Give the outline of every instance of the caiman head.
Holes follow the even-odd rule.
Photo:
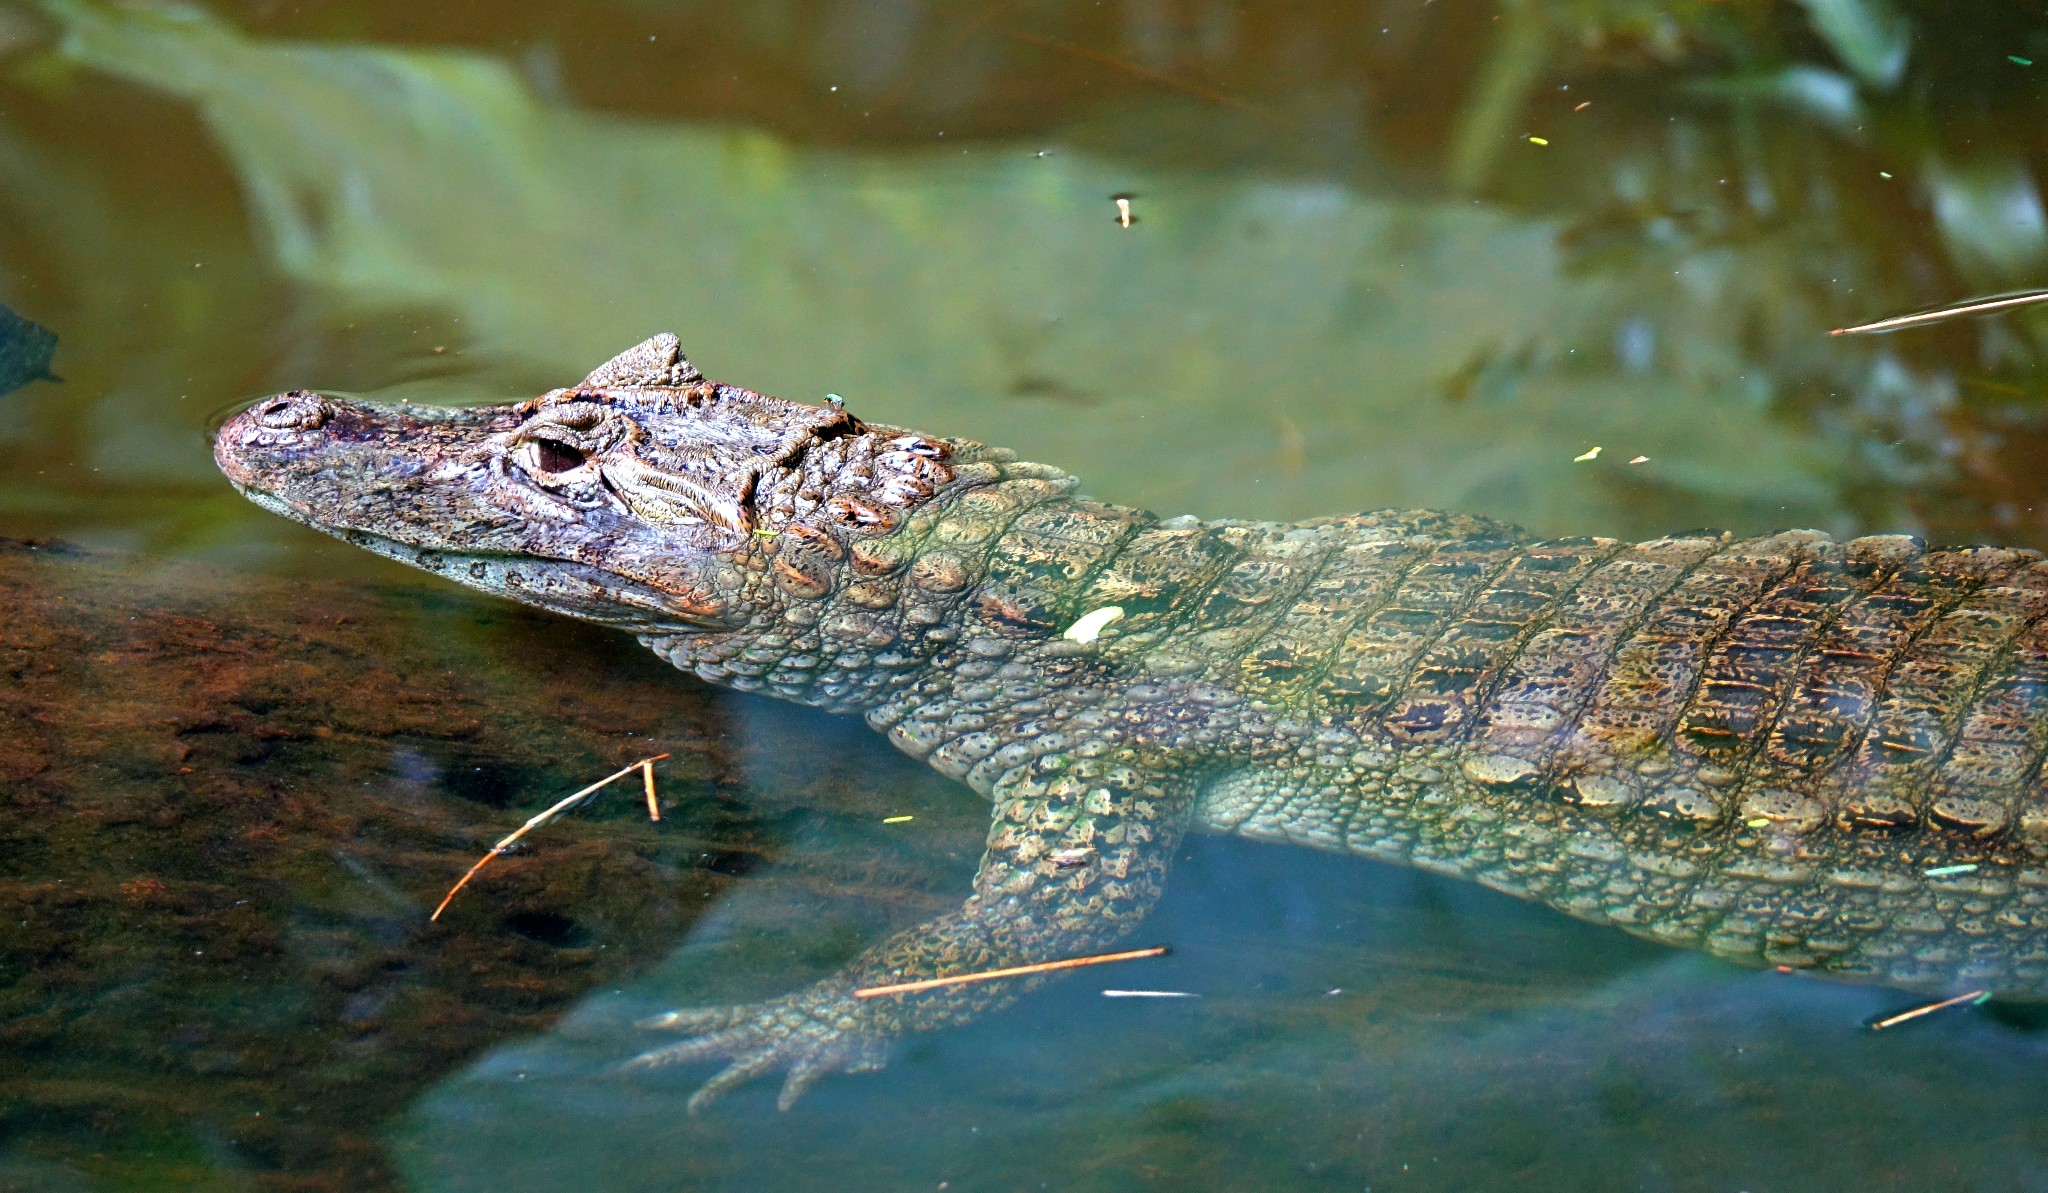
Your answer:
[[[825,595],[850,544],[890,532],[905,514],[955,480],[945,461],[955,445],[861,422],[838,406],[808,406],[705,380],[683,356],[673,334],[647,340],[601,366],[576,386],[515,404],[449,409],[343,400],[296,389],[258,402],[226,422],[215,437],[215,459],[238,490],[268,509],[379,553],[472,586],[563,613],[650,634],[729,630],[763,619],[765,602]]]

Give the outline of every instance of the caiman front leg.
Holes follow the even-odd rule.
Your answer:
[[[893,935],[824,982],[762,1003],[671,1011],[641,1025],[689,1033],[684,1041],[643,1055],[631,1064],[643,1067],[721,1059],[730,1062],[688,1101],[695,1114],[727,1090],[774,1069],[788,1070],[777,1105],[787,1111],[819,1077],[831,1072],[864,1072],[882,1068],[894,1037],[963,1023],[1013,1002],[1043,978],[1004,979],[859,999],[857,989],[1036,963],[1094,952],[1128,934],[1149,912],[1162,890],[1172,856],[1192,817],[1193,784],[1182,775],[1114,760],[1049,759],[1007,775],[994,786],[994,820],[970,896],[958,911]]]

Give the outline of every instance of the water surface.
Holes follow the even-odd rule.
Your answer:
[[[1828,329],[2048,278],[2042,123],[2048,20],[2021,5],[1752,0],[1696,5],[1378,0],[1338,10],[1192,0],[925,5],[877,0],[104,5],[0,3],[0,303],[58,332],[57,375],[0,398],[0,536],[47,536],[132,553],[141,572],[198,561],[160,589],[206,600],[206,574],[395,583],[392,567],[265,514],[233,495],[209,463],[206,428],[234,403],[293,385],[446,402],[501,400],[564,384],[648,333],[673,329],[709,376],[800,399],[840,393],[861,417],[998,442],[1077,472],[1093,495],[1170,514],[1288,518],[1387,506],[1460,508],[1561,535],[1800,527],[2048,546],[2042,372],[2048,314],[2025,312],[1879,337],[1828,338]],[[57,1188],[862,1188],[2042,1188],[2048,1181],[2037,1014],[1993,1006],[1874,1036],[1859,1025],[1910,997],[1728,967],[1425,875],[1237,842],[1194,842],[1146,935],[1175,954],[1112,978],[1076,977],[981,1025],[911,1041],[884,1075],[830,1080],[789,1116],[749,1089],[701,1120],[680,1111],[700,1071],[621,1080],[636,1013],[795,987],[964,887],[981,832],[973,799],[851,727],[674,679],[677,734],[728,742],[678,783],[678,800],[722,800],[762,864],[676,852],[681,887],[712,892],[652,949],[591,889],[523,925],[565,949],[634,941],[635,959],[563,1004],[493,1018],[471,1047],[363,1069],[367,1091],[302,1112],[374,1147],[267,1147],[204,1088],[219,1075],[178,1050],[96,1054],[92,1087],[49,1080],[0,1095],[0,1187]],[[562,642],[627,668],[625,645],[415,584],[388,606],[401,651],[457,628],[463,663],[570,688],[590,674],[517,668]],[[266,989],[279,1046],[240,1055],[254,1114],[324,1010],[285,1004],[295,970]],[[426,864],[387,891],[397,949],[439,948],[417,917],[440,893]],[[189,1114],[146,1124],[106,1097],[121,1075],[194,1090]],[[458,802],[486,843],[554,791],[529,774],[503,800]],[[392,755],[388,789],[466,799],[450,766]],[[127,1023],[134,1004],[83,979],[50,1005]],[[1201,1000],[1105,1001],[1106,984],[1187,989]],[[30,1032],[0,1039],[40,1073],[63,1072]],[[270,755],[228,762],[252,780],[304,778]],[[448,829],[437,860],[459,874],[475,841]],[[822,745],[845,767],[824,775],[789,760]],[[0,881],[33,877],[17,852]]]

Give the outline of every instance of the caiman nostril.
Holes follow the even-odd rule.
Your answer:
[[[327,403],[318,395],[305,391],[293,391],[260,402],[252,411],[255,422],[266,428],[276,430],[310,430],[318,427],[326,421],[330,413]]]

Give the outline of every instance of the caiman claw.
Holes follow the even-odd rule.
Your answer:
[[[785,1067],[788,1071],[776,1104],[787,1112],[821,1077],[834,1072],[860,1073],[881,1070],[887,1061],[888,1038],[861,1034],[851,1021],[852,1006],[834,1005],[854,1001],[842,994],[835,997],[784,998],[753,1004],[676,1010],[641,1020],[641,1028],[682,1032],[688,1039],[644,1054],[627,1063],[629,1068],[648,1068],[720,1058],[731,1062],[688,1099],[687,1112],[698,1114],[727,1091],[765,1073]]]

